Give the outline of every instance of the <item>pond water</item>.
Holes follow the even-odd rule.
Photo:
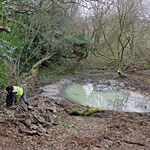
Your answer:
[[[150,112],[150,99],[138,93],[132,91],[119,88],[120,87],[105,85],[93,85],[92,83],[80,84],[76,83],[72,83],[72,84],[64,86],[64,93],[63,91],[64,96],[73,101],[82,104],[80,105],[88,106],[96,108],[98,108],[106,110],[112,110],[130,112]]]

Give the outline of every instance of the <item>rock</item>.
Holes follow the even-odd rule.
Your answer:
[[[45,111],[47,107],[44,103],[39,103],[38,106],[38,111],[42,113],[45,113]]]
[[[100,148],[96,147],[94,147],[93,150],[102,150]]]
[[[15,112],[12,110],[5,109],[4,113],[5,113],[10,117],[14,116]]]
[[[28,119],[26,120],[25,121],[25,125],[30,128],[31,126],[31,121],[32,120]]]
[[[28,110],[34,110],[34,108],[32,106],[28,106]]]
[[[45,121],[45,119],[44,118],[39,115],[41,114],[37,114],[33,113],[34,118],[40,123],[44,123]]]
[[[53,114],[54,115],[52,115],[55,120],[57,118],[57,116]]]
[[[119,85],[122,87],[125,87],[125,85],[122,81]]]
[[[37,131],[33,130],[29,131],[30,130],[20,128],[19,131],[19,133],[25,133],[29,135],[40,135]]]
[[[52,126],[53,125],[55,126],[59,124],[56,122],[52,122]]]
[[[37,130],[38,131],[41,133],[46,133],[46,128],[42,127],[43,126],[39,126]]]
[[[51,112],[52,112],[56,113],[57,111],[56,106],[54,106],[47,109]]]
[[[25,118],[26,116],[26,114],[22,113],[15,113],[15,117],[18,118]]]
[[[32,124],[30,128],[36,130],[37,130],[38,126],[34,124]]]

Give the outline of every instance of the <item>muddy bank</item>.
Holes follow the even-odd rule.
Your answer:
[[[95,83],[101,81],[105,81],[109,84],[108,80],[117,80],[120,87],[133,90],[134,91],[138,91],[148,96],[150,95],[150,85],[145,78],[139,79],[138,77],[123,79],[118,78],[111,75],[97,76],[99,75],[93,75],[91,76],[79,76],[72,78],[54,79],[44,83],[42,85],[35,93],[32,93],[32,97],[28,97],[33,109],[29,111],[21,102],[17,107],[13,107],[9,110],[4,107],[0,110],[0,149],[23,150],[31,149],[42,150],[40,149],[49,150],[102,150],[111,149],[118,150],[125,149],[139,150],[143,149],[148,150],[150,149],[150,113],[132,113],[112,111],[106,111],[93,114],[89,116],[72,116],[65,110],[79,108],[77,109],[83,110],[86,108],[66,100],[57,89],[61,90],[61,85],[68,81],[75,82],[90,82]],[[49,85],[54,91],[49,92],[49,96],[53,96],[49,99],[44,93],[44,96],[41,95],[42,91],[41,88],[45,87],[45,91],[49,89]]]

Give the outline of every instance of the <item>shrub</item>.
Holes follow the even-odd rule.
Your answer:
[[[8,84],[8,75],[6,66],[3,60],[0,59],[0,89],[1,89],[5,88]]]

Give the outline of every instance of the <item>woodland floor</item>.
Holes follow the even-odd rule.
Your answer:
[[[0,109],[0,150],[68,150],[150,150],[150,113],[131,113],[127,112],[107,111],[102,112],[93,114],[89,116],[73,116],[68,114],[66,110],[76,107],[73,103],[65,101],[55,101],[41,95],[41,90],[32,88],[29,98],[32,107],[29,111],[21,101],[17,106],[14,106],[8,109],[3,105]],[[136,90],[140,91],[150,97],[150,72],[130,72],[130,77],[123,79],[119,78],[112,75],[94,75],[78,76],[73,79],[79,81],[91,79],[95,80],[100,79],[115,79],[120,82],[124,82],[126,88],[133,88]],[[60,79],[55,79],[43,83],[39,86],[43,86],[55,82]],[[77,106],[81,109],[85,109],[83,106]]]

